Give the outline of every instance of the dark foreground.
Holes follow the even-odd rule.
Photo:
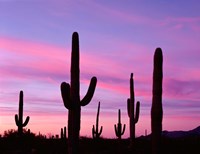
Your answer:
[[[14,138],[11,139],[7,138],[0,138],[0,154],[67,154],[67,141],[59,139],[52,139],[28,138],[24,139]],[[118,154],[130,154],[128,153],[137,154],[151,154],[151,144],[150,139],[146,138],[138,138],[136,139],[134,148],[132,150],[129,146],[129,140],[127,139],[120,140],[114,139],[105,139],[95,140],[88,138],[80,138],[80,154],[109,154],[113,153]],[[200,154],[200,137],[189,137],[191,138],[171,139],[164,138],[162,142],[162,154]]]

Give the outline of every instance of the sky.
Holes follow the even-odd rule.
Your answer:
[[[146,129],[148,134],[151,133],[151,124],[150,113],[152,101],[152,88],[153,56],[156,48],[161,47],[163,54],[163,130],[190,130],[195,128],[200,125],[200,41],[200,0],[171,0],[167,1],[163,0],[128,0],[124,1],[120,0],[6,0],[0,0],[0,134],[3,134],[5,130],[13,129],[17,129],[14,119],[14,115],[18,113],[19,92],[23,89],[24,95],[24,121],[27,116],[30,116],[30,120],[26,128],[37,134],[40,133],[49,136],[59,134],[62,127],[67,126],[68,116],[68,110],[64,107],[61,95],[60,86],[63,81],[70,83],[70,73],[71,41],[73,32],[78,32],[79,36],[80,50],[80,97],[83,98],[88,88],[90,80],[93,76],[97,77],[97,86],[93,97],[90,103],[86,106],[81,108],[81,136],[92,137],[92,125],[95,125],[98,102],[101,102],[99,126],[103,126],[102,137],[109,138],[116,138],[113,125],[118,123],[118,109],[121,109],[121,120],[122,124],[126,124],[126,129],[123,138],[129,137],[129,119],[127,113],[127,98],[129,98],[129,84],[130,74],[134,72],[134,78],[135,100],[141,102],[139,120],[136,126],[136,136],[144,135]]]

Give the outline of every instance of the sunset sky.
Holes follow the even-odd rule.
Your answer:
[[[157,47],[161,47],[163,51],[163,130],[190,130],[200,125],[200,0],[171,0],[167,1],[163,0],[54,0],[0,0],[0,134],[9,129],[17,129],[14,119],[14,115],[18,113],[19,91],[24,90],[24,119],[30,115],[30,120],[26,128],[37,134],[40,133],[48,135],[53,134],[60,134],[60,128],[67,125],[68,115],[68,111],[64,106],[61,96],[60,87],[61,81],[70,82],[70,66],[72,33],[76,31],[79,33],[80,51],[80,92],[82,99],[88,88],[90,79],[95,75],[97,78],[97,86],[92,100],[89,105],[82,107],[81,122],[81,136],[92,136],[92,126],[96,121],[96,115],[98,102],[101,102],[99,125],[103,127],[103,131],[102,136],[108,138],[115,138],[114,126],[117,122],[118,109],[121,109],[122,117],[122,124],[126,124],[127,127],[123,138],[128,138],[129,132],[127,110],[127,99],[129,96],[129,84],[130,74],[134,72],[135,93],[136,101],[141,101],[139,122],[136,125],[136,136],[144,135],[145,129],[151,134],[150,114],[152,99],[152,89],[153,57],[154,52]]]

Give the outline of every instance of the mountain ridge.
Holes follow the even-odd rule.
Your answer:
[[[163,130],[162,132],[162,136],[168,138],[176,139],[177,138],[195,137],[200,137],[200,126],[197,127],[191,130],[185,131],[182,130],[172,131]],[[141,138],[150,138],[151,136],[151,134],[150,134],[146,136],[141,136]]]

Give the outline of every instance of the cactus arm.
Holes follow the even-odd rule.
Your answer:
[[[15,122],[18,127],[20,125],[17,113],[15,116]]]
[[[73,104],[70,98],[70,85],[68,83],[64,82],[61,84],[61,93],[64,105],[67,109],[72,109],[73,108]]]
[[[93,135],[94,133],[93,138],[94,138],[98,139],[100,136],[102,132],[103,128],[102,125],[99,132],[98,131],[97,126],[96,128],[96,132],[93,126],[93,133],[94,131]]]
[[[116,136],[118,137],[118,131],[116,123],[114,126]]]
[[[127,102],[127,108],[129,119],[130,117],[130,99],[128,97]]]
[[[134,122],[137,123],[139,118],[140,107],[140,103],[141,102],[137,101],[136,106],[136,111],[135,118]]]
[[[97,78],[96,77],[92,77],[92,79],[91,79],[89,87],[87,92],[85,96],[81,101],[81,106],[85,106],[85,105],[89,104],[90,100],[91,102],[92,97],[93,97],[97,82]]]
[[[27,116],[25,121],[22,125],[22,127],[25,127],[28,123],[30,118],[31,117]]]
[[[101,125],[100,132],[98,133],[100,137],[101,134],[103,129],[103,128]]]
[[[123,135],[125,131],[126,125],[124,124],[122,133],[120,134]]]
[[[115,133],[118,138],[121,138],[121,131],[119,126],[119,124],[117,128],[116,126],[116,132]]]

